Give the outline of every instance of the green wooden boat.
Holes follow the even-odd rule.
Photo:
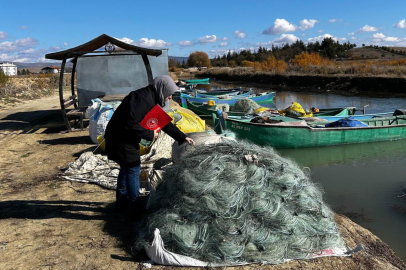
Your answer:
[[[345,127],[323,128],[317,127],[326,124],[326,122],[311,122],[307,123],[303,120],[299,121],[268,124],[251,123],[249,119],[245,119],[231,116],[224,120],[224,128],[220,125],[222,119],[220,119],[213,113],[213,120],[216,132],[220,133],[225,129],[234,132],[239,139],[246,140],[262,146],[269,145],[278,148],[295,148],[316,147],[337,145],[396,140],[406,138],[406,116],[397,116],[377,118],[363,120],[362,122],[367,123],[369,127]]]
[[[188,84],[196,84],[205,83],[209,82],[209,78],[205,78],[201,79],[192,79],[182,80],[180,81],[184,81]]]
[[[223,111],[226,111],[229,116],[243,116],[248,113],[242,112],[234,112],[230,111],[232,107],[232,105],[223,104],[219,103],[214,106],[210,106],[206,104],[193,103],[186,99],[187,104],[187,108],[192,111],[200,117],[204,119],[212,119],[212,114],[216,112],[219,109]],[[330,109],[320,109],[319,113],[314,113],[314,117],[325,116],[337,116],[346,117],[351,115],[355,112],[354,108],[332,108]]]

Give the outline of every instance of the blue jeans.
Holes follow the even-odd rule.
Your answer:
[[[116,197],[117,205],[118,209],[125,209],[129,207],[130,211],[135,211],[140,209],[139,202],[138,197],[139,199],[139,190],[140,186],[139,179],[140,166],[136,166],[138,167],[134,167],[128,168],[120,167],[120,170],[117,181]]]

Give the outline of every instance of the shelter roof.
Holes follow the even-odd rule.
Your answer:
[[[105,34],[103,34],[83,44],[70,49],[58,52],[47,54],[45,56],[46,59],[63,60],[65,55],[67,58],[71,58],[75,56],[82,55],[91,52],[95,51],[105,45],[109,43],[109,42],[116,46],[128,51],[132,51],[138,53],[145,53],[152,56],[158,56],[162,54],[162,50],[152,49],[135,46],[121,41]]]

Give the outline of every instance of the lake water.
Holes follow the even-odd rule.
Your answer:
[[[363,227],[368,229],[389,245],[399,257],[406,261],[406,197],[399,197],[402,192],[406,192],[406,139],[395,141],[315,148],[278,150],[281,155],[294,160],[302,167],[310,167],[313,181],[321,184],[325,192],[324,199],[337,213],[344,214]],[[325,94],[275,90],[266,86],[240,83],[232,83],[211,81],[210,90],[240,87],[252,89],[258,91],[276,91],[274,102],[260,105],[264,106],[285,109],[294,101],[298,102],[306,109],[313,107],[321,108],[352,107],[362,109],[364,105],[369,105],[366,109],[366,113],[392,112],[396,109],[406,109],[406,98],[379,98],[364,96],[347,96],[330,93]],[[403,212],[395,209],[402,206]]]

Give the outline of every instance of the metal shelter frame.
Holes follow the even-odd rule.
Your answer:
[[[94,54],[110,56],[111,55],[141,55],[146,69],[149,84],[153,84],[153,76],[151,66],[147,56],[154,56],[156,57],[162,54],[162,50],[152,49],[140,47],[128,44],[105,34],[103,34],[86,43],[70,49],[45,55],[46,59],[58,60],[62,61],[60,74],[59,87],[60,106],[65,123],[69,132],[77,130],[71,127],[69,118],[75,118],[75,123],[78,118],[80,122],[78,122],[83,130],[83,118],[84,108],[79,108],[77,96],[75,92],[74,82],[78,57],[88,54]],[[63,94],[63,81],[65,68],[67,59],[72,59],[73,64],[71,82],[71,97],[64,99]],[[71,106],[72,104],[75,108],[67,112],[67,107]],[[104,46],[105,46],[105,51],[97,50]],[[116,50],[117,46],[121,50]]]

